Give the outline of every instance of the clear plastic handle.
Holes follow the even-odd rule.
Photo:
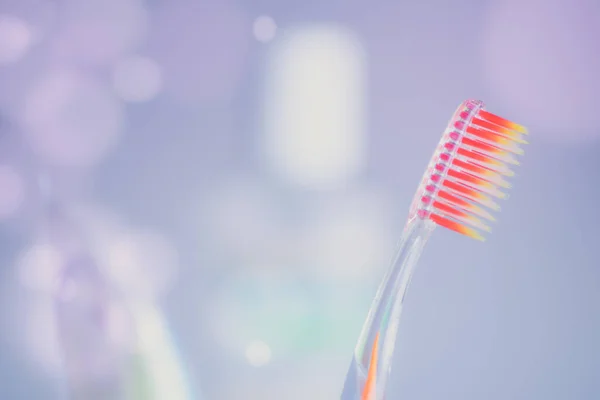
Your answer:
[[[382,400],[385,394],[387,379],[391,370],[391,364],[403,302],[415,268],[425,244],[436,226],[432,221],[415,217],[407,223],[399,244],[399,249],[391,267],[386,274],[376,294],[359,338],[347,376],[342,395],[340,400]]]

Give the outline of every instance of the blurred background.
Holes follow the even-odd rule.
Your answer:
[[[417,272],[407,300],[393,369],[391,399],[597,399],[600,395],[600,265],[593,247],[598,245],[600,162],[600,2],[593,0],[402,1],[398,0],[0,0],[0,399],[317,400],[338,399],[357,337],[377,286],[392,257],[416,186],[452,112],[466,98],[482,98],[491,111],[530,127],[532,141],[493,235],[482,245],[445,230],[434,236]]]

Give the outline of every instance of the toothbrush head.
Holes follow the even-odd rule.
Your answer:
[[[494,221],[494,217],[490,211],[499,211],[499,207],[494,199],[504,199],[508,197],[501,189],[511,188],[506,178],[514,175],[509,165],[520,165],[516,157],[524,154],[521,145],[528,144],[524,137],[528,132],[525,127],[485,111],[484,102],[477,100],[467,100],[460,105],[451,119],[431,160],[411,206],[410,218],[417,218],[430,220],[436,224],[478,240],[484,240],[483,232],[490,232],[490,228],[483,220]]]

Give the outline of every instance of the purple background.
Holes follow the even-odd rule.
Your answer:
[[[487,243],[480,244],[446,231],[436,232],[415,276],[403,316],[390,396],[409,399],[520,400],[596,399],[600,394],[600,264],[593,248],[598,243],[600,163],[600,3],[594,0],[401,1],[331,0],[0,0],[0,399],[61,399],[78,385],[100,393],[127,374],[135,367],[122,360],[132,356],[130,335],[149,338],[171,350],[173,368],[156,373],[174,379],[168,399],[337,399],[360,328],[376,287],[390,259],[416,185],[451,112],[466,98],[482,98],[493,112],[528,126],[532,137],[508,200]],[[82,257],[84,282],[74,278],[65,301],[69,265]],[[291,125],[277,120],[290,104],[297,104]],[[84,351],[70,339],[92,330]],[[152,311],[163,317],[162,331],[150,324]],[[50,198],[64,210],[48,219]],[[308,31],[313,41],[293,41]],[[98,292],[104,293],[94,299],[76,297]],[[289,61],[277,63],[279,53],[289,55]],[[297,75],[285,75],[289,66]]]

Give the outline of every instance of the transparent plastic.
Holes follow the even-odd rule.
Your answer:
[[[347,376],[342,393],[341,400],[381,400],[385,397],[387,381],[391,370],[391,365],[404,298],[413,275],[416,265],[424,247],[436,225],[430,220],[414,216],[408,221],[401,238],[397,254],[390,268],[387,272],[376,294],[359,338]]]

